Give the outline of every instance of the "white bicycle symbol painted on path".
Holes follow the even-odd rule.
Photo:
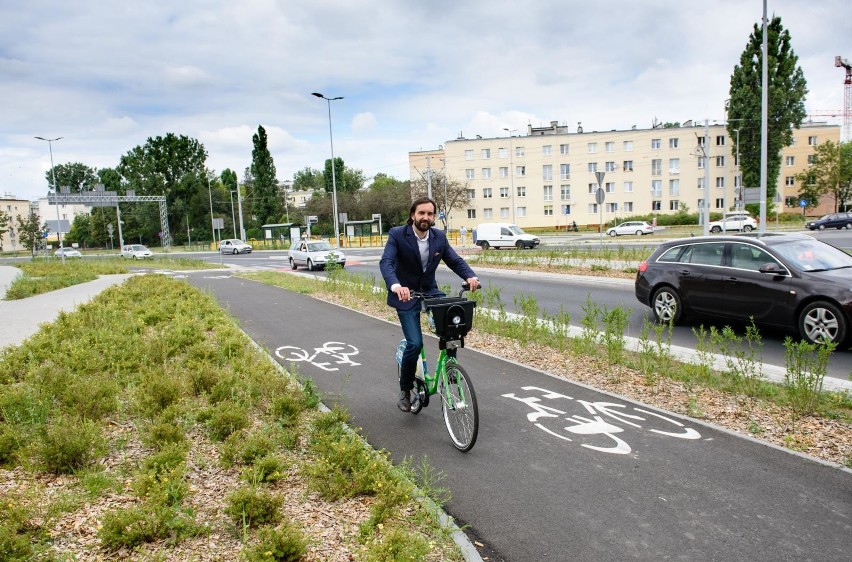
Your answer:
[[[700,433],[673,419],[640,407],[632,406],[629,414],[627,405],[610,402],[589,402],[533,386],[524,386],[523,390],[530,393],[526,396],[519,396],[514,393],[509,393],[501,396],[521,402],[530,407],[533,411],[527,414],[527,419],[540,429],[551,435],[566,441],[574,441],[559,431],[548,428],[538,420],[551,418],[568,420],[569,424],[560,429],[576,436],[604,436],[610,440],[608,447],[581,442],[581,446],[597,451],[614,454],[629,454],[632,450],[628,443],[616,435],[626,430],[617,423],[639,429],[645,427],[650,432],[668,437],[691,440],[700,439]],[[568,400],[580,404],[588,415],[567,415],[567,411],[545,404],[542,400]],[[666,423],[665,427],[669,431],[646,427],[660,420]]]
[[[275,355],[286,362],[307,362],[326,371],[335,371],[339,370],[335,365],[359,366],[361,364],[352,360],[351,357],[359,354],[359,350],[352,345],[339,342],[327,342],[321,347],[316,347],[312,353],[304,349],[293,346],[281,346],[275,350]]]

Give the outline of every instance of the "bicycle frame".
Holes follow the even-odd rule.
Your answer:
[[[428,368],[425,345],[421,348],[420,357],[421,364],[423,371],[423,380],[426,386],[429,395],[433,395],[437,393],[439,380],[443,379],[446,384],[446,367],[448,363],[456,362],[455,349],[450,350],[444,349],[440,349],[436,363],[434,373],[430,375]]]

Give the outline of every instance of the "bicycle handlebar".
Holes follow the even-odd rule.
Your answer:
[[[431,298],[444,298],[438,295],[430,295],[420,292],[414,291],[410,291],[411,298],[418,299],[427,300]],[[470,290],[470,285],[465,281],[461,283],[461,289],[459,290],[458,297],[462,297],[463,293]]]

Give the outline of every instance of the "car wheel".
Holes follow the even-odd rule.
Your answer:
[[[845,226],[846,229],[849,230],[847,229],[852,229],[852,223],[847,223]]]
[[[524,242],[519,240],[520,241],[517,241],[515,245],[518,250],[522,250],[526,247],[525,246]]]
[[[618,235],[616,231],[615,230],[611,230],[607,233],[610,237],[614,237]]]
[[[717,233],[721,232],[721,227],[717,226],[715,226],[711,228],[711,232],[713,233]]]
[[[297,265],[291,256],[289,259],[290,265],[292,270],[297,270]]]
[[[825,301],[816,301],[809,304],[803,308],[799,318],[799,334],[810,343],[818,343],[828,340],[839,345],[845,341],[847,336],[847,323],[841,311],[832,303]]]
[[[311,260],[309,258],[307,261],[307,268],[309,271],[313,271],[314,270],[314,266]]]
[[[749,225],[744,225],[743,227],[743,231],[745,232],[749,232],[753,230],[753,228]]]
[[[825,229],[825,225],[823,224],[819,225],[819,230],[823,230]]]
[[[655,320],[659,323],[677,325],[684,317],[681,300],[677,292],[671,286],[664,286],[656,291],[652,299],[652,309]]]
[[[484,250],[488,250],[490,247],[489,243],[487,241],[483,241],[481,244],[482,249]]]
[[[642,236],[643,234],[644,233],[640,230],[637,230],[635,234],[638,236]]]
[[[235,248],[236,249],[233,249],[232,253],[234,254],[232,255],[237,255],[241,252],[239,250]]]

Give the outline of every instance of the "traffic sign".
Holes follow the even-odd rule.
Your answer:
[[[605,199],[605,191],[600,187],[598,187],[595,193],[595,198],[598,205],[600,205],[604,203]]]
[[[799,202],[800,207],[804,208],[805,207],[806,207],[808,202],[807,201],[806,199],[801,199]]]

